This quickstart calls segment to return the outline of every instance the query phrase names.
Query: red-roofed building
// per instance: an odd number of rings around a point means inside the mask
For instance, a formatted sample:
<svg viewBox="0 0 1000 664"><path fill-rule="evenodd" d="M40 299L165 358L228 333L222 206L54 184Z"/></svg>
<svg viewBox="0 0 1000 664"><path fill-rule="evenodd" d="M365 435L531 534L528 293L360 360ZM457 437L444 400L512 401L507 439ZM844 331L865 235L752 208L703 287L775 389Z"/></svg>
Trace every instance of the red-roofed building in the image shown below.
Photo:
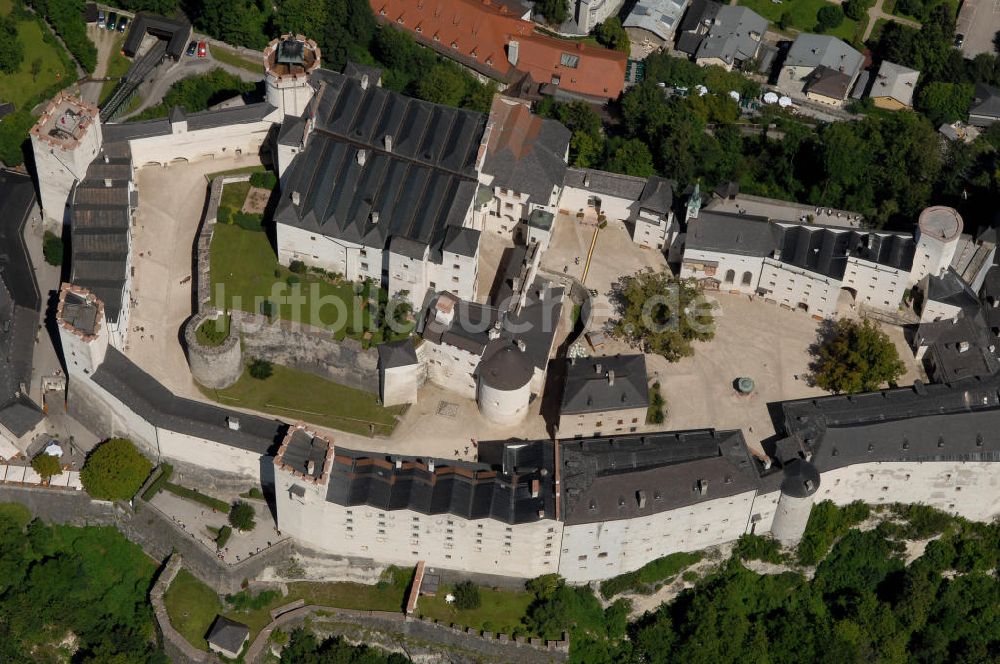
<svg viewBox="0 0 1000 664"><path fill-rule="evenodd" d="M369 0L379 22L408 31L418 42L491 78L507 83L517 82L520 94L532 95L540 93L563 98L578 98L601 103L618 97L623 91L627 56L620 52L553 37L536 32L534 24L512 15L506 6L495 4L489 0ZM531 86L525 86L525 78L530 76Z"/></svg>

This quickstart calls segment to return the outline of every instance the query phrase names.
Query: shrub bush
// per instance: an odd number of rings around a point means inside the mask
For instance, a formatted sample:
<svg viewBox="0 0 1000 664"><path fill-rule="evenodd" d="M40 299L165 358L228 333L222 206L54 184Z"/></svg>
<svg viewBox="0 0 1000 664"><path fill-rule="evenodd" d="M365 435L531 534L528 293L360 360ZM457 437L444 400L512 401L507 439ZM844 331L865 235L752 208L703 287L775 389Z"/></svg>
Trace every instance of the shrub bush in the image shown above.
<svg viewBox="0 0 1000 664"><path fill-rule="evenodd" d="M131 441L123 438L112 438L98 445L88 456L81 472L81 480L85 489L94 498L105 500L127 500L133 497L142 485L152 469L152 463L142 455Z"/></svg>
<svg viewBox="0 0 1000 664"><path fill-rule="evenodd" d="M229 208L220 206L217 211L216 220L217 218L217 223L230 224L232 223L232 219L233 211Z"/></svg>
<svg viewBox="0 0 1000 664"><path fill-rule="evenodd" d="M829 550L833 543L853 526L867 519L870 513L869 506L859 500L839 509L831 501L823 501L813 506L805 531L797 549L798 562L803 565L815 565L820 562Z"/></svg>
<svg viewBox="0 0 1000 664"><path fill-rule="evenodd" d="M265 380L273 374L273 365L266 360L257 358L252 360L249 366L249 372L252 377L258 380Z"/></svg>
<svg viewBox="0 0 1000 664"><path fill-rule="evenodd" d="M232 223L245 230L252 231L259 231L263 230L263 219L262 215L258 214L245 213L240 211L235 211L232 217Z"/></svg>
<svg viewBox="0 0 1000 664"><path fill-rule="evenodd" d="M232 527L225 525L220 529L216 538L216 545L218 550L223 549L232 535Z"/></svg>
<svg viewBox="0 0 1000 664"><path fill-rule="evenodd" d="M652 586L658 582L675 577L679 573L687 567L701 560L703 556L702 552L678 552L654 560L636 571L620 575L604 581L600 584L600 591L602 596L607 599L627 591L642 593L652 592Z"/></svg>
<svg viewBox="0 0 1000 664"><path fill-rule="evenodd" d="M775 564L785 563L786 557L782 552L780 543L773 539L748 533L741 536L737 541L732 554L744 560L759 560Z"/></svg>
<svg viewBox="0 0 1000 664"><path fill-rule="evenodd" d="M453 589L453 593L455 597L454 606L461 610L470 610L479 608L481 604L481 598L479 588L469 580L458 583Z"/></svg>
<svg viewBox="0 0 1000 664"><path fill-rule="evenodd" d="M301 274L305 273L307 269L305 263L300 260L293 260L289 265L289 270L293 273L297 274Z"/></svg>
<svg viewBox="0 0 1000 664"><path fill-rule="evenodd" d="M255 187L273 190L277 184L277 178L276 174L270 171L266 171L262 172L255 172L250 175L250 184Z"/></svg>
<svg viewBox="0 0 1000 664"><path fill-rule="evenodd" d="M62 474L62 469L60 461L58 457L43 452L32 458L31 467L45 480L49 480L52 476Z"/></svg>
<svg viewBox="0 0 1000 664"><path fill-rule="evenodd" d="M43 255L46 262L51 265L56 266L61 266L64 259L64 245L62 239L50 231L45 231L43 238Z"/></svg>
<svg viewBox="0 0 1000 664"><path fill-rule="evenodd" d="M166 463L162 463L160 467L160 473L150 484L142 495L142 499L148 502L157 494L162 490L171 477L173 469L171 464Z"/></svg>

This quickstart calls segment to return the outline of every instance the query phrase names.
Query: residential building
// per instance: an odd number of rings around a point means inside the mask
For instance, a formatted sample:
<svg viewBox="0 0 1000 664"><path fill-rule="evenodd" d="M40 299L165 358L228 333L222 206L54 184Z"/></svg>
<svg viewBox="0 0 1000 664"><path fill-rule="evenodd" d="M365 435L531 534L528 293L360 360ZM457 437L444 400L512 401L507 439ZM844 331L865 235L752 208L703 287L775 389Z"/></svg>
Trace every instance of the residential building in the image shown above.
<svg viewBox="0 0 1000 664"><path fill-rule="evenodd" d="M566 100L577 99L603 104L618 97L624 88L627 54L578 42L571 42L538 32L534 24L513 15L506 5L475 0L445 0L432 6L417 0L369 0L376 19L382 23L409 32L417 41L489 78L508 84L518 83L514 88L533 98L542 95Z"/></svg>
<svg viewBox="0 0 1000 664"><path fill-rule="evenodd" d="M673 188L671 182L658 176L651 176L645 184L629 221L633 242L644 247L654 248L666 252L674 246L678 231L677 226L674 222L673 205Z"/></svg>
<svg viewBox="0 0 1000 664"><path fill-rule="evenodd" d="M969 307L954 319L920 323L914 335L913 344L915 360L922 362L928 376L933 382L950 383L973 377L985 378L1000 373L1000 364L998 334L988 326L987 319L993 312L988 309L981 309L977 302L975 306Z"/></svg>
<svg viewBox="0 0 1000 664"><path fill-rule="evenodd" d="M692 20L685 19L677 46L679 50L692 56L697 64L704 66L715 65L730 70L743 67L747 63L753 62L760 54L763 36L768 26L768 21L749 8L733 5L723 5L710 1L691 6Z"/></svg>
<svg viewBox="0 0 1000 664"><path fill-rule="evenodd" d="M192 27L188 21L181 19L171 19L146 12L138 12L132 19L128 32L121 48L124 55L133 58L141 54L143 43L149 35L153 35L161 41L164 55L178 62L184 55L185 49L192 35Z"/></svg>
<svg viewBox="0 0 1000 664"><path fill-rule="evenodd" d="M644 354L568 359L559 411L558 433L561 438L579 438L629 432L634 433L645 424L649 400L647 377Z"/></svg>
<svg viewBox="0 0 1000 664"><path fill-rule="evenodd" d="M43 303L36 280L25 236L29 222L38 215L34 184L29 176L6 170L0 170L0 275L0 456L7 458L25 450L42 425L44 414L31 397L32 365L36 337L39 333Z"/></svg>
<svg viewBox="0 0 1000 664"><path fill-rule="evenodd" d="M487 233L493 233L522 242L526 241L529 230L528 222L534 212L539 211L554 214L559 201L565 176L570 138L570 131L559 122L531 114L530 103L497 94L493 100L485 131L485 156L479 176L480 187L475 213L476 227Z"/></svg>
<svg viewBox="0 0 1000 664"><path fill-rule="evenodd" d="M706 288L756 295L787 308L802 310L819 317L835 316L841 289L849 294L851 303L874 309L896 310L912 277L915 243L910 234L879 231L864 232L857 229L771 221L765 217L701 210L697 218L690 222L686 236L681 276L695 278Z"/></svg>
<svg viewBox="0 0 1000 664"><path fill-rule="evenodd" d="M426 377L426 373L411 339L404 339L394 342L384 343L378 346L380 383L380 398L382 405L387 407L395 405L417 402L418 389L423 383Z"/></svg>
<svg viewBox="0 0 1000 664"><path fill-rule="evenodd" d="M920 323L942 321L952 321L958 319L963 313L978 309L979 300L974 290L966 283L960 277L955 271L950 268L940 275L931 274L926 276L921 280L916 288L919 294L921 314Z"/></svg>
<svg viewBox="0 0 1000 664"><path fill-rule="evenodd" d="M899 110L907 108L912 108L915 89L919 80L920 72L888 61L883 61L868 94L876 107L891 110Z"/></svg>
<svg viewBox="0 0 1000 664"><path fill-rule="evenodd" d="M864 63L864 56L841 40L832 36L803 33L797 36L786 56L776 86L786 94L807 98L816 102L838 106L843 104L857 81Z"/></svg>
<svg viewBox="0 0 1000 664"><path fill-rule="evenodd" d="M278 258L285 266L296 260L344 275L351 280L372 279L388 288L391 296L402 295L419 304L428 289L447 289L466 299L475 299L480 231L471 228L485 118L480 114L411 99L365 82L321 69L312 75L320 90L315 99L303 150L295 155L281 181L281 195L275 213Z"/></svg>
<svg viewBox="0 0 1000 664"><path fill-rule="evenodd" d="M987 127L1000 120L1000 89L979 82L975 87L973 100L969 113L969 124L978 127Z"/></svg>
<svg viewBox="0 0 1000 664"><path fill-rule="evenodd" d="M560 32L574 33L581 35L588 35L601 23L618 14L624 4L624 0L575 0L573 5L572 17L560 27Z"/></svg>
<svg viewBox="0 0 1000 664"><path fill-rule="evenodd" d="M558 571L563 527L557 519L553 448L551 442L479 443L479 462L369 453L340 447L302 425L291 426L274 459L277 528L305 544L322 551L338 551L341 555L377 559L409 566L422 559L428 566L514 576L530 577Z"/></svg>
<svg viewBox="0 0 1000 664"><path fill-rule="evenodd" d="M636 43L646 44L658 48L673 41L675 32L689 4L689 0L638 0L622 23L631 40Z"/></svg>

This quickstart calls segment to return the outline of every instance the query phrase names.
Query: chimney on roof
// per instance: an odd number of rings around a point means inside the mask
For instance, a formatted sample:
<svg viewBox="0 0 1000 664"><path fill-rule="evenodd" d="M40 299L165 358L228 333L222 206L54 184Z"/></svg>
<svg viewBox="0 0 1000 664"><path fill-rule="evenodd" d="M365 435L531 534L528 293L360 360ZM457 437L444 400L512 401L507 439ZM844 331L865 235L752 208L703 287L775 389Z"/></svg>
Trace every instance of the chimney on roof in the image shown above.
<svg viewBox="0 0 1000 664"><path fill-rule="evenodd" d="M356 156L357 162L360 166L364 166L366 162L366 157L367 155L366 150L362 149L357 152Z"/></svg>
<svg viewBox="0 0 1000 664"><path fill-rule="evenodd" d="M230 430L236 431L240 430L240 422L238 417L230 416L227 419L228 426Z"/></svg>
<svg viewBox="0 0 1000 664"><path fill-rule="evenodd" d="M708 481L703 479L699 479L697 485L698 491L700 495L706 495L708 490Z"/></svg>
<svg viewBox="0 0 1000 664"><path fill-rule="evenodd" d="M432 473L435 472L435 463L433 459L430 459L428 462L427 467L428 465L428 471Z"/></svg>
<svg viewBox="0 0 1000 664"><path fill-rule="evenodd" d="M400 470L402 467L402 459L398 458L396 458L394 463L395 469Z"/></svg>
<svg viewBox="0 0 1000 664"><path fill-rule="evenodd" d="M637 503L639 509L643 509L646 504L646 496L644 490L638 490L636 493Z"/></svg>
<svg viewBox="0 0 1000 664"><path fill-rule="evenodd" d="M763 460L763 464L764 470L768 470L770 469L772 464L772 460L769 456L765 456Z"/></svg>
<svg viewBox="0 0 1000 664"><path fill-rule="evenodd" d="M522 352L526 352L526 344L524 340L520 339L517 340L517 345L518 349Z"/></svg>
<svg viewBox="0 0 1000 664"><path fill-rule="evenodd" d="M608 382L609 386L614 386L615 374L613 369L608 371Z"/></svg>
<svg viewBox="0 0 1000 664"><path fill-rule="evenodd" d="M507 55L509 63L516 68L518 62L519 56L519 42L516 40L511 40L508 44L508 50Z"/></svg>
<svg viewBox="0 0 1000 664"><path fill-rule="evenodd" d="M589 187L590 185L590 175L589 171L584 173L584 178L583 183L585 188Z"/></svg>
<svg viewBox="0 0 1000 664"><path fill-rule="evenodd" d="M291 198L293 205L298 206L299 206L300 202L300 195L298 191L293 191L291 194Z"/></svg>
<svg viewBox="0 0 1000 664"><path fill-rule="evenodd" d="M392 148L393 138L391 134L387 134L384 139L384 146L386 152L392 152Z"/></svg>
<svg viewBox="0 0 1000 664"><path fill-rule="evenodd" d="M540 481L537 479L533 479L531 483L531 494L532 498L537 498L540 493Z"/></svg>
<svg viewBox="0 0 1000 664"><path fill-rule="evenodd" d="M307 474L312 475L315 473L315 461L310 458L307 462L306 467Z"/></svg>
<svg viewBox="0 0 1000 664"><path fill-rule="evenodd" d="M104 153L103 158L105 164L106 162L106 164L110 162L110 159L108 155Z"/></svg>
<svg viewBox="0 0 1000 664"><path fill-rule="evenodd" d="M488 338L491 340L497 340L500 336L500 323L498 320L490 329L488 333Z"/></svg>
<svg viewBox="0 0 1000 664"><path fill-rule="evenodd" d="M601 363L597 363L595 366L595 373L600 375L603 371L603 367Z"/></svg>
<svg viewBox="0 0 1000 664"><path fill-rule="evenodd" d="M370 216L372 225L373 224L379 224L380 214L378 210L373 210Z"/></svg>
<svg viewBox="0 0 1000 664"><path fill-rule="evenodd" d="M112 181L109 177L104 179L104 184L105 188L111 188L112 186Z"/></svg>
<svg viewBox="0 0 1000 664"><path fill-rule="evenodd" d="M368 74L363 74L360 83L362 90L367 90L367 89L369 85L369 78Z"/></svg>
<svg viewBox="0 0 1000 664"><path fill-rule="evenodd" d="M967 341L960 341L958 347L959 353L967 352L970 348L970 343Z"/></svg>

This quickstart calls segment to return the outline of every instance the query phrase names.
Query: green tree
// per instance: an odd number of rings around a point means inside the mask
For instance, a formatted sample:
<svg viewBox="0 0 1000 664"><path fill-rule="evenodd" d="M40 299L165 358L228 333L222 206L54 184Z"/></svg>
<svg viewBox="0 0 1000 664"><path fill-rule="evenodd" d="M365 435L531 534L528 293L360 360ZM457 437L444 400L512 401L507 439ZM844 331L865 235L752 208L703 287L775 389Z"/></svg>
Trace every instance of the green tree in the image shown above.
<svg viewBox="0 0 1000 664"><path fill-rule="evenodd" d="M918 96L916 106L935 126L948 123L967 118L969 110L973 97L973 86L967 83L959 84L935 81L930 83L923 87Z"/></svg>
<svg viewBox="0 0 1000 664"><path fill-rule="evenodd" d="M58 266L62 265L64 258L64 245L62 239L50 231L45 231L43 237L43 255L47 263L54 266Z"/></svg>
<svg viewBox="0 0 1000 664"><path fill-rule="evenodd" d="M252 377L258 380L265 380L273 374L273 366L269 361L259 358L254 358L249 365L249 372Z"/></svg>
<svg viewBox="0 0 1000 664"><path fill-rule="evenodd" d="M541 15L548 24L555 25L559 25L566 21L569 16L568 4L566 0L538 0L534 5L534 11Z"/></svg>
<svg viewBox="0 0 1000 664"><path fill-rule="evenodd" d="M8 15L0 19L0 72L11 74L17 72L24 58L24 48L18 37L17 24L13 17Z"/></svg>
<svg viewBox="0 0 1000 664"><path fill-rule="evenodd" d="M876 0L846 0L842 5L843 11L847 18L857 21L867 20L867 14L869 9L874 6Z"/></svg>
<svg viewBox="0 0 1000 664"><path fill-rule="evenodd" d="M814 348L814 361L812 367L812 379L819 387L837 393L856 393L876 390L885 383L892 383L905 372L905 367L900 359L895 345L877 325L866 319L862 322L841 318L820 333L823 337Z"/></svg>
<svg viewBox="0 0 1000 664"><path fill-rule="evenodd" d="M617 16L612 16L596 26L593 33L598 42L607 48L628 53L631 47L630 40L620 20Z"/></svg>
<svg viewBox="0 0 1000 664"><path fill-rule="evenodd" d="M693 341L710 341L714 336L714 324L712 308L693 280L675 278L665 272L656 272L649 269L620 278L613 290L612 299L618 317L611 322L611 335L639 348L644 352L661 355L672 362L694 354Z"/></svg>
<svg viewBox="0 0 1000 664"><path fill-rule="evenodd" d="M236 529L244 532L253 530L255 526L255 510L251 505L243 501L237 501L233 503L229 513L229 522L232 527Z"/></svg>
<svg viewBox="0 0 1000 664"><path fill-rule="evenodd" d="M458 107L466 95L467 87L464 74L456 64L441 61L436 64L422 77L417 81L415 89L416 96L427 101Z"/></svg>
<svg viewBox="0 0 1000 664"><path fill-rule="evenodd" d="M152 468L151 462L142 455L130 440L122 438L112 438L98 445L88 456L81 472L81 480L85 489L94 498L105 500L127 500L134 496L148 476Z"/></svg>
<svg viewBox="0 0 1000 664"><path fill-rule="evenodd" d="M610 171L638 177L649 177L655 173L652 156L646 144L639 140L633 138L624 142L616 148L604 165L605 169Z"/></svg>
<svg viewBox="0 0 1000 664"><path fill-rule="evenodd" d="M320 35L328 22L328 3L316 0L281 0L274 18L274 22L279 32L284 33L301 34L311 36Z"/></svg>
<svg viewBox="0 0 1000 664"><path fill-rule="evenodd" d="M817 18L816 31L821 33L830 31L840 26L843 22L845 17L843 9L839 6L826 4L817 11Z"/></svg>
<svg viewBox="0 0 1000 664"><path fill-rule="evenodd" d="M470 610L479 608L481 604L481 599L479 587L470 581L467 580L459 583L453 587L454 603L455 607L461 610Z"/></svg>
<svg viewBox="0 0 1000 664"><path fill-rule="evenodd" d="M782 30L787 30L794 25L794 17L791 11L784 11L781 15L778 22L778 27Z"/></svg>
<svg viewBox="0 0 1000 664"><path fill-rule="evenodd" d="M52 476L62 474L62 468L59 458L42 452L32 459L31 466L44 480L48 481Z"/></svg>

